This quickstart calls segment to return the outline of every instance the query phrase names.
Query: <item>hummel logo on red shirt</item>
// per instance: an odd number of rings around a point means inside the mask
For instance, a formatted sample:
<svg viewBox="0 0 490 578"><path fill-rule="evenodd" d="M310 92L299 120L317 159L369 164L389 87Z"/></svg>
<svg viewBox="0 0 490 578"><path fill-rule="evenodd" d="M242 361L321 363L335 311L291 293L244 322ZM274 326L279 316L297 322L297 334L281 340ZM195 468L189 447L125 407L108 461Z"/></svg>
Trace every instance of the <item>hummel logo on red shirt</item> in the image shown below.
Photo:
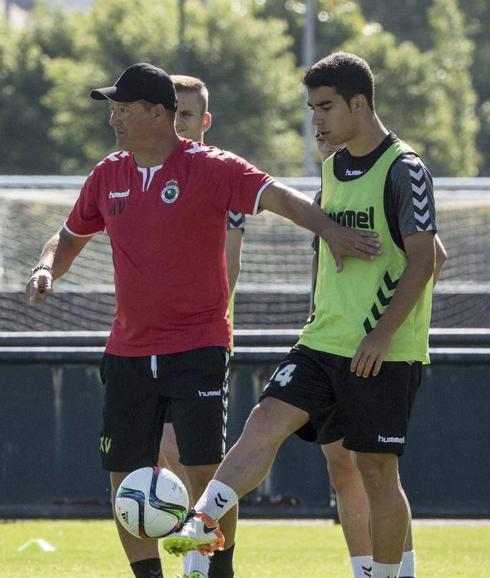
<svg viewBox="0 0 490 578"><path fill-rule="evenodd" d="M121 192L109 192L109 197L110 199L115 198L124 198L129 196L130 190L128 189L127 191Z"/></svg>

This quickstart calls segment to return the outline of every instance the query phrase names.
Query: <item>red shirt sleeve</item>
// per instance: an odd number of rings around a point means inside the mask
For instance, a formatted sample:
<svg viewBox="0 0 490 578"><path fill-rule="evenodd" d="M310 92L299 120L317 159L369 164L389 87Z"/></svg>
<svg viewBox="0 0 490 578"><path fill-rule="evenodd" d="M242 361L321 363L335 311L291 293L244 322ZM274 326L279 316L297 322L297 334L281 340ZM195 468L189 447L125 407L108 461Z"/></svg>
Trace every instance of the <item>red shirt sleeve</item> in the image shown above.
<svg viewBox="0 0 490 578"><path fill-rule="evenodd" d="M65 223L65 228L71 233L77 236L88 236L105 230L105 222L97 203L98 197L97 176L94 170L86 180L82 188L78 198Z"/></svg>
<svg viewBox="0 0 490 578"><path fill-rule="evenodd" d="M239 212L247 214L253 214L257 213L261 192L270 184L275 180L272 177L254 166L244 159L235 155L231 155L228 161L229 169L227 182L228 209L234 212Z"/></svg>

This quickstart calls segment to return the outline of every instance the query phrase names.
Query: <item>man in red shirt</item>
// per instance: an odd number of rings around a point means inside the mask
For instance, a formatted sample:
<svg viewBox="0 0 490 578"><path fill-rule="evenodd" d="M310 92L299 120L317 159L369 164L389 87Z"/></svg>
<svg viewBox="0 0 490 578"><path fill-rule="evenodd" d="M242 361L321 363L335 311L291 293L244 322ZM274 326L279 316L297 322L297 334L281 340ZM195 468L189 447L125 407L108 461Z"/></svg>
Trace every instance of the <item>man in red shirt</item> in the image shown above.
<svg viewBox="0 0 490 578"><path fill-rule="evenodd" d="M113 86L91 91L95 100L110 100L110 122L121 150L104 158L91 172L63 228L44 245L38 265L31 271L26 290L29 303L42 303L52 290L53 280L60 278L93 235L105 230L110 238L113 256L116 300L115 315L100 371L106 386L100 448L104 468L110 472L113 497L125 476L134 469L157 464L163 420L167 406L171 403L173 416L184 411L190 398L202 400L202 411L206 413L208 429L194 428L194 438L187 436L187 446L180 448L182 455L201 447L201 456L208 452L208 463L216 463L223 458L223 440L216 433L216 423L221 422L230 333L227 311L228 295L224 250L228 209L252 215L260 210L271 210L316 233L327 241L341 271L343 256L371 259L381 252L374 233L346 229L327 218L313 200L282 184L234 154L179 138L175 130L176 93L172 81L164 70L143 62L127 68ZM136 578L163 577L156 540L139 540L128 533L116 522L122 544Z"/></svg>

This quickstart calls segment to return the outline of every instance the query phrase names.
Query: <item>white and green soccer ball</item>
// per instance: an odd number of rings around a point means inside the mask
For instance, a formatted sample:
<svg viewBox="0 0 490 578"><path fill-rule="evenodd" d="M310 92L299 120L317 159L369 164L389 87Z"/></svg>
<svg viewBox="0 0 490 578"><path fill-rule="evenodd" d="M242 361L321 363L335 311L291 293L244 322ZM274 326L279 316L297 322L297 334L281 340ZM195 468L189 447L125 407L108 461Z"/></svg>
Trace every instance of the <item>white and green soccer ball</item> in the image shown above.
<svg viewBox="0 0 490 578"><path fill-rule="evenodd" d="M153 467L144 467L130 473L122 482L117 492L115 502L115 512L122 526L131 534L140 538L160 538L178 530L184 524L189 508L189 498L183 482L174 474L165 468Z"/></svg>

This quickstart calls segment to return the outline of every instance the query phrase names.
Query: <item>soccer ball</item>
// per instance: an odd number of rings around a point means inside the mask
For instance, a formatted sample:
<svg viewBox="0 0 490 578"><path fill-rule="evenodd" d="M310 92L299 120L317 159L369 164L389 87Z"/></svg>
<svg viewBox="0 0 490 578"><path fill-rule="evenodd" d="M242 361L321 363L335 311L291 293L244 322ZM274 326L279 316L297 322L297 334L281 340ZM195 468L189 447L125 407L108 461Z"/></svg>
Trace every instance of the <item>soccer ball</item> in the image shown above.
<svg viewBox="0 0 490 578"><path fill-rule="evenodd" d="M177 476L165 468L153 467L144 467L130 473L122 482L117 492L115 502L115 512L122 526L133 535L140 538L159 538L176 531L182 526L187 516L189 505L189 499L185 486Z"/></svg>

